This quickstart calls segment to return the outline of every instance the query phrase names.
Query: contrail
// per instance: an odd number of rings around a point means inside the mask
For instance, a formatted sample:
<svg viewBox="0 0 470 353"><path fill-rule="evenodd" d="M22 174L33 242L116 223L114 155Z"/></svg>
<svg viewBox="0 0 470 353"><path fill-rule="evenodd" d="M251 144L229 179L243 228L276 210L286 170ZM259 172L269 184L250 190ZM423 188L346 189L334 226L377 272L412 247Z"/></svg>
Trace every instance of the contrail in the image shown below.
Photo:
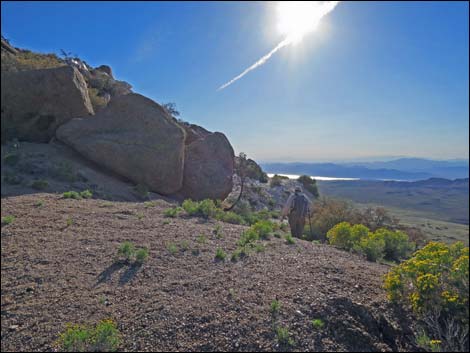
<svg viewBox="0 0 470 353"><path fill-rule="evenodd" d="M255 63L246 69L240 74L218 88L217 91L223 90L224 89L244 76L251 71L264 64L270 59L272 55L285 46L290 44L299 39L294 36L288 36L282 41L273 49L267 54L261 58ZM312 21L311 28L315 28L315 27L321 19L323 17L333 10L340 1L325 1L321 9L313 16Z"/></svg>
<svg viewBox="0 0 470 353"><path fill-rule="evenodd" d="M241 78L249 72L262 65L275 53L280 49L285 46L291 43L290 39L286 38L267 54L264 56L251 66L245 70L240 74L228 82L219 87L217 91L219 91L225 88Z"/></svg>

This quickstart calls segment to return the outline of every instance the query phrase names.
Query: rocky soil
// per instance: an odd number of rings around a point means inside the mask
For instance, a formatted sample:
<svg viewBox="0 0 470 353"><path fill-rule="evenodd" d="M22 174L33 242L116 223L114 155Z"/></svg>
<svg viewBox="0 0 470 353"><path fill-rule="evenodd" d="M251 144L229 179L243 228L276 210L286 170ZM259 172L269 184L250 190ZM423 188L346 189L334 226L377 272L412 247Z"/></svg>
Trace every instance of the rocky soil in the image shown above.
<svg viewBox="0 0 470 353"><path fill-rule="evenodd" d="M272 237L263 243L267 249L236 262L230 262L230 253L235 250L237 241L245 227L194 218L165 218L163 212L171 205L163 200L148 202L112 202L100 199L75 200L62 198L60 194L34 193L1 198L1 216L14 215L14 222L1 227L1 351L53 351L56 339L67 323L94 323L105 318L114 318L123 336L122 351L283 351L404 351L415 348L410 316L389 306L381 286L382 275L388 271L388 266L365 261L358 256L324 245L299 240L289 246L284 239ZM137 246L147 246L150 250L149 260L141 266L127 265L114 261L118 246L125 241L131 241ZM293 346L280 345L273 330L276 325L288 328ZM279 315L270 314L270 304L275 298L281 303ZM226 261L215 261L216 248L222 248L228 255ZM325 324L323 329L314 329L312 319L321 319ZM173 255L167 248L173 243L180 249Z"/></svg>

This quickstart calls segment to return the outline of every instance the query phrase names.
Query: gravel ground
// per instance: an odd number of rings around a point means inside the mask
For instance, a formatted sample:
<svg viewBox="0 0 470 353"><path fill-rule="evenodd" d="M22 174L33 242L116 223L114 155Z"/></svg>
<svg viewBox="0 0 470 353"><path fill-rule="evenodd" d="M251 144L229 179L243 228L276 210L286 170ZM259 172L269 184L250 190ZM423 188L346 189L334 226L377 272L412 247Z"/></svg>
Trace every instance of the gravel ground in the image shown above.
<svg viewBox="0 0 470 353"><path fill-rule="evenodd" d="M291 246L282 239L272 237L264 242L266 251L251 254L238 262L229 261L242 231L247 227L193 218L167 218L162 214L171 204L161 200L150 203L62 199L60 195L38 193L1 198L1 216L14 215L15 221L1 227L1 351L53 351L56 339L67 323L95 323L104 318L114 318L123 336L122 351L401 351L414 350L410 316L388 305L382 288L382 275L388 271L388 266L365 261L359 257L328 246L298 240ZM131 241L138 247L147 246L150 251L149 259L141 266L126 265L115 261L118 246L125 241ZM279 344L274 329L279 326L288 328L293 344L289 346ZM273 316L270 312L270 303L275 299L281 303L280 313ZM228 255L226 261L215 261L216 248L222 248ZM321 319L326 325L321 329L313 329L312 319ZM167 248L173 243L181 249L172 255ZM197 241L200 234L205 234L205 242ZM220 236L214 233L220 224Z"/></svg>

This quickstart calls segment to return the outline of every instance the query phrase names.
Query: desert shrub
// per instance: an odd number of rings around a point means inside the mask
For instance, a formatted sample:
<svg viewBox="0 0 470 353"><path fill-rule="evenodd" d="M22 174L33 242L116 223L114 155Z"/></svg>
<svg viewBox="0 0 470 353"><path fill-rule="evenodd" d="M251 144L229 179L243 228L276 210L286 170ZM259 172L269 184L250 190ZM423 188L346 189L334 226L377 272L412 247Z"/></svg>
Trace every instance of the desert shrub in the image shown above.
<svg viewBox="0 0 470 353"><path fill-rule="evenodd" d="M278 326L280 327L276 327L276 331L275 329L277 339L280 345L285 346L293 346L294 344L294 342L292 338L290 338L290 334L288 328Z"/></svg>
<svg viewBox="0 0 470 353"><path fill-rule="evenodd" d="M186 240L184 240L180 242L180 250L183 252L187 251L188 249L189 251L189 242Z"/></svg>
<svg viewBox="0 0 470 353"><path fill-rule="evenodd" d="M167 245L167 249L170 253L170 254L174 255L178 252L178 248L176 244L172 243L171 243Z"/></svg>
<svg viewBox="0 0 470 353"><path fill-rule="evenodd" d="M390 301L411 307L418 316L426 336L431 337L430 341L440 342L442 351L468 351L469 345L468 337L469 323L469 249L460 242L449 245L438 242L431 242L423 248L419 250L410 258L394 268L385 276L384 286Z"/></svg>
<svg viewBox="0 0 470 353"><path fill-rule="evenodd" d="M8 153L10 154L6 154L3 159L4 163L9 166L14 166L18 163L20 158L19 154L15 153Z"/></svg>
<svg viewBox="0 0 470 353"><path fill-rule="evenodd" d="M224 261L227 255L226 254L223 250L224 249L218 248L217 247L215 258L217 260Z"/></svg>
<svg viewBox="0 0 470 353"><path fill-rule="evenodd" d="M231 211L223 212L225 211L220 211L216 213L216 219L225 222L233 224L244 224L246 223L244 219L241 215L236 214L235 212Z"/></svg>
<svg viewBox="0 0 470 353"><path fill-rule="evenodd" d="M74 199L91 198L93 195L91 191L89 190L85 190L81 192L71 191L64 192L62 195L63 198L68 199Z"/></svg>
<svg viewBox="0 0 470 353"><path fill-rule="evenodd" d="M187 199L182 203L182 207L188 215L192 216L196 216L206 218L214 217L217 212L217 208L213 200L207 199L203 200L199 202L190 200L192 199Z"/></svg>
<svg viewBox="0 0 470 353"><path fill-rule="evenodd" d="M241 247L243 247L251 243L253 243L259 240L259 234L254 230L251 227L245 231L241 234L240 238L237 242L237 245Z"/></svg>
<svg viewBox="0 0 470 353"><path fill-rule="evenodd" d="M147 259L149 255L149 251L148 248L144 247L136 251L135 254L136 262L141 263L145 262Z"/></svg>
<svg viewBox="0 0 470 353"><path fill-rule="evenodd" d="M289 245L295 244L295 240L292 236L291 234L287 234L285 237L286 243Z"/></svg>
<svg viewBox="0 0 470 353"><path fill-rule="evenodd" d="M351 232L351 224L346 222L341 222L330 229L327 233L327 237L330 244L338 247L345 250L350 250L353 248L354 244L353 238Z"/></svg>
<svg viewBox="0 0 470 353"><path fill-rule="evenodd" d="M181 207L171 207L173 208L166 209L164 212L164 216L167 217L174 218L178 216L183 210Z"/></svg>
<svg viewBox="0 0 470 353"><path fill-rule="evenodd" d="M247 248L243 246L244 247L237 247L237 249L233 252L231 256L231 260L235 262L239 260L241 258L248 256L248 250Z"/></svg>
<svg viewBox="0 0 470 353"><path fill-rule="evenodd" d="M257 233L259 238L264 239L268 238L269 236L274 230L273 222L266 220L261 220L252 225L251 228L252 230Z"/></svg>
<svg viewBox="0 0 470 353"><path fill-rule="evenodd" d="M325 325L325 323L320 319L314 319L311 321L312 325L313 328L318 330L322 329Z"/></svg>
<svg viewBox="0 0 470 353"><path fill-rule="evenodd" d="M205 235L204 234L200 234L197 238L196 241L200 244L205 244L207 241L207 239Z"/></svg>
<svg viewBox="0 0 470 353"><path fill-rule="evenodd" d="M400 260L408 257L414 249L415 247L414 243L409 242L408 235L403 232L399 231L393 231L382 228L375 231L376 235L377 234L385 240L385 246L384 250L385 254L385 258L389 260L400 261Z"/></svg>
<svg viewBox="0 0 470 353"><path fill-rule="evenodd" d="M62 196L66 199L81 199L81 197L79 193L75 191L66 191L68 192L64 192Z"/></svg>
<svg viewBox="0 0 470 353"><path fill-rule="evenodd" d="M37 180L32 183L31 186L33 188L37 190L45 190L48 186L49 185L47 180L40 179L42 180Z"/></svg>
<svg viewBox="0 0 470 353"><path fill-rule="evenodd" d="M282 175L275 174L271 179L270 184L271 189L272 187L281 186L282 184L282 180L288 180L289 178L285 176L280 176Z"/></svg>
<svg viewBox="0 0 470 353"><path fill-rule="evenodd" d="M60 67L66 64L58 58L56 54L45 54L35 53L28 50L19 50L16 55L3 55L2 51L1 65L2 71L19 71L40 69L44 69Z"/></svg>
<svg viewBox="0 0 470 353"><path fill-rule="evenodd" d="M92 191L91 191L87 189L88 190L85 190L81 192L80 191L80 196L83 198L88 199L92 198L93 194Z"/></svg>
<svg viewBox="0 0 470 353"><path fill-rule="evenodd" d="M324 240L327 238L327 232L336 225L342 222L356 223L355 220L354 210L351 204L345 201L340 201L326 198L322 198L317 202L315 202L311 213L310 222L312 226L312 233L313 239Z"/></svg>
<svg viewBox="0 0 470 353"><path fill-rule="evenodd" d="M131 260L135 253L135 247L133 243L128 241L126 241L120 245L118 249L118 257L123 258L127 261L131 261Z"/></svg>
<svg viewBox="0 0 470 353"><path fill-rule="evenodd" d="M368 261L372 261L374 262L380 260L384 257L385 242L381 234L374 233L370 233L369 236L365 237L360 240L358 244L355 244L354 248L356 251L365 255Z"/></svg>
<svg viewBox="0 0 470 353"><path fill-rule="evenodd" d="M122 342L120 334L116 324L113 320L108 319L100 321L96 326L76 325L68 324L65 331L61 333L56 343L59 348L60 349L67 352L112 352L116 351Z"/></svg>
<svg viewBox="0 0 470 353"><path fill-rule="evenodd" d="M10 224L15 220L15 216L11 215L6 216L1 218L1 223L2 225L6 225Z"/></svg>
<svg viewBox="0 0 470 353"><path fill-rule="evenodd" d="M272 315L275 315L279 313L280 311L281 305L279 301L277 300L273 300L270 305L270 311Z"/></svg>
<svg viewBox="0 0 470 353"><path fill-rule="evenodd" d="M317 187L316 180L311 178L311 177L306 175L302 175L296 180L298 181L303 185L304 189L311 193L315 198L318 198L319 196L318 188Z"/></svg>
<svg viewBox="0 0 470 353"><path fill-rule="evenodd" d="M400 231L393 231L382 228L372 232L365 226L360 224L352 225L346 222L341 222L328 231L327 235L329 243L342 249L349 251L353 250L366 256L369 261L375 261L380 260L385 257L388 260L398 261L403 258L407 258L416 245L408 241L408 236L404 233Z"/></svg>

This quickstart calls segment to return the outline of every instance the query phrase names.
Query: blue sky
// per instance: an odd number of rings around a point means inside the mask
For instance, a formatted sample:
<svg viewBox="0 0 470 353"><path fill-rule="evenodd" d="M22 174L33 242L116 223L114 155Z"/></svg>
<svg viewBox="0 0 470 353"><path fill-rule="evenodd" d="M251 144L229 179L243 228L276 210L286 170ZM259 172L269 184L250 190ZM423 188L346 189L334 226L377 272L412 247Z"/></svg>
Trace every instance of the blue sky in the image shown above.
<svg viewBox="0 0 470 353"><path fill-rule="evenodd" d="M222 91L215 90L267 53L283 39L276 26L275 3L201 2L72 2L1 2L1 33L16 46L42 52L58 52L63 49L77 54L92 66L107 64L111 66L116 77L132 84L135 91L160 102L176 102L183 119L226 134L237 152L243 151L258 161L329 161L388 156L414 156L440 159L469 157L469 6L467 2L447 2L343 2L325 18L316 32L308 34L301 43L283 48L266 63Z"/></svg>

